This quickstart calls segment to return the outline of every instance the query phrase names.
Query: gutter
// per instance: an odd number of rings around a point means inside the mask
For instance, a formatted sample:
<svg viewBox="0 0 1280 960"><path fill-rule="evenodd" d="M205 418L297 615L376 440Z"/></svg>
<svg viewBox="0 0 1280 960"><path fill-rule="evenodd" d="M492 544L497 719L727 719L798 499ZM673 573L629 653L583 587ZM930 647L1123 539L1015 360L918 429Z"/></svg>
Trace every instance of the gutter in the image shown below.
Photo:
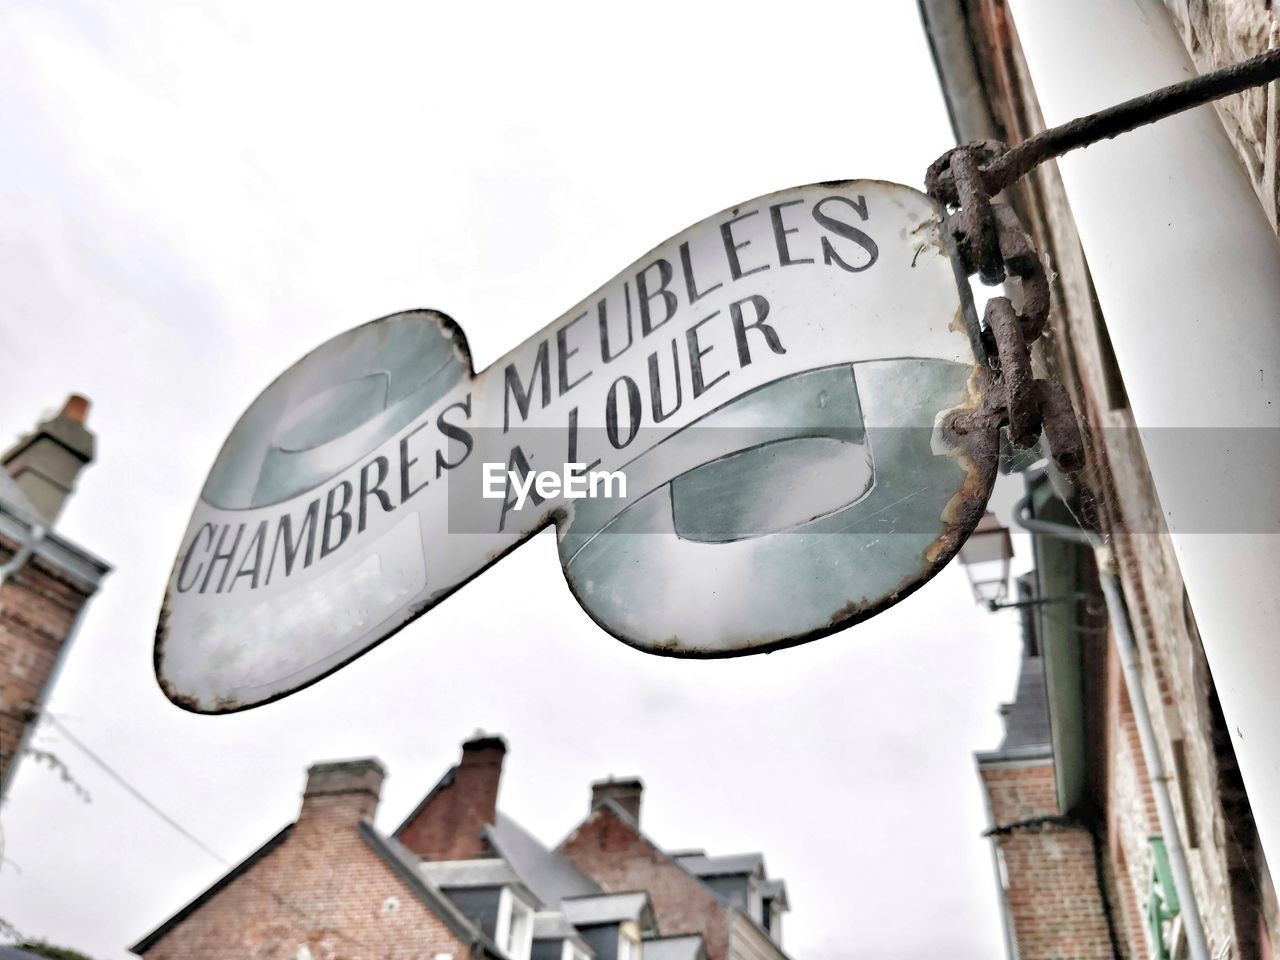
<svg viewBox="0 0 1280 960"><path fill-rule="evenodd" d="M985 139L1003 139L1004 133L993 117L978 67L978 59L967 21L968 14L961 0L916 0L951 124L957 143Z"/></svg>
<svg viewBox="0 0 1280 960"><path fill-rule="evenodd" d="M22 568L44 539L50 529L39 523L33 523L30 528L30 534L21 545L15 554L4 564L0 566L0 588L8 578Z"/></svg>
<svg viewBox="0 0 1280 960"><path fill-rule="evenodd" d="M1000 911L1001 928L1006 960L1018 960L1018 953L1013 925L1013 918L1006 885L1007 871L1000 853L998 842L984 833L990 840L989 846ZM982 791L987 820L994 825L996 821L992 811L990 795L985 789ZM980 756L977 760L980 780L982 762Z"/></svg>
<svg viewBox="0 0 1280 960"><path fill-rule="evenodd" d="M1156 803L1159 826L1165 843L1174 884L1182 909L1181 914L1190 960L1211 960L1201 919L1200 910L1188 868L1185 851L1169 788L1170 777L1161 758L1150 711L1141 680L1139 658L1127 606L1111 549L1099 534L1079 528L1036 519L1029 515L1030 498L1027 494L1013 508L1013 522L1029 532L1079 544L1093 550L1106 602L1108 617L1139 736L1144 764Z"/></svg>

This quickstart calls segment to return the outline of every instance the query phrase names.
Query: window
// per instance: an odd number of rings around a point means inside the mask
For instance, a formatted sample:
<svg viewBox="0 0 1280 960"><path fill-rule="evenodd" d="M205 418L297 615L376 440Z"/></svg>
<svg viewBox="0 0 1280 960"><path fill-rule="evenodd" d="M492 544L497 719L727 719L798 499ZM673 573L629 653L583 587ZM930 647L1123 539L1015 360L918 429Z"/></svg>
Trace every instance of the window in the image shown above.
<svg viewBox="0 0 1280 960"><path fill-rule="evenodd" d="M577 948L571 940L565 939L563 943L562 955L561 960L589 960L588 956L581 950Z"/></svg>
<svg viewBox="0 0 1280 960"><path fill-rule="evenodd" d="M530 960L534 920L534 908L509 887L504 887L500 896L495 940L511 960Z"/></svg>
<svg viewBox="0 0 1280 960"><path fill-rule="evenodd" d="M639 941L633 933L624 927L619 928L619 942L617 956L617 960L641 960L641 946Z"/></svg>

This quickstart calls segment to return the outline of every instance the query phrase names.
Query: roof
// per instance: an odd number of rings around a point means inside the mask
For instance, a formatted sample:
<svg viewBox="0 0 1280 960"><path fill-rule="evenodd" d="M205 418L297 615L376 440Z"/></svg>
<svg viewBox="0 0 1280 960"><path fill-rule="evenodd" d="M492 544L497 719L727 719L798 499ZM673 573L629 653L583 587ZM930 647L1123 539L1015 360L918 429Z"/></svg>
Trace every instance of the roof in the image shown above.
<svg viewBox="0 0 1280 960"><path fill-rule="evenodd" d="M636 921L644 925L645 914L651 911L648 892L642 891L627 893L599 894L586 897L566 898L560 906L565 917L574 927L591 926Z"/></svg>
<svg viewBox="0 0 1280 960"><path fill-rule="evenodd" d="M758 872L764 874L764 865L763 856L758 853L711 857L703 854L682 855L673 857L681 866L698 877L743 875Z"/></svg>
<svg viewBox="0 0 1280 960"><path fill-rule="evenodd" d="M763 900L774 900L781 909L789 910L789 903L785 883L782 879L772 879L764 882L761 886L761 896Z"/></svg>
<svg viewBox="0 0 1280 960"><path fill-rule="evenodd" d="M655 938L644 941L643 954L645 960L697 960L705 956L705 948L701 934L692 934Z"/></svg>
<svg viewBox="0 0 1280 960"><path fill-rule="evenodd" d="M40 960L40 956L20 949L12 946L0 946L0 960Z"/></svg>
<svg viewBox="0 0 1280 960"><path fill-rule="evenodd" d="M594 955L594 950L558 909L564 897L598 896L602 889L566 858L549 849L514 820L499 811L495 823L483 827L483 836L498 856L471 860L437 861L422 860L393 838L383 841L402 853L405 860L453 907L446 891L454 889L511 886L524 890L548 910L537 910L534 921L534 939L571 939L584 954ZM457 766L451 767L397 829L397 834L404 830L439 792L452 784Z"/></svg>
<svg viewBox="0 0 1280 960"><path fill-rule="evenodd" d="M533 939L538 940L552 939L554 940L571 939L578 941L582 939L575 928L567 921L561 912L544 912L540 911L535 913L533 929Z"/></svg>
<svg viewBox="0 0 1280 960"><path fill-rule="evenodd" d="M1005 735L1000 750L1026 746L1049 744L1051 739L1048 708L1048 697L1042 658L1027 656L1022 661L1015 699L1002 707L1005 725Z"/></svg>
<svg viewBox="0 0 1280 960"><path fill-rule="evenodd" d="M505 860L497 858L445 861L418 861L417 867L431 882L443 889L505 886L519 883L520 879Z"/></svg>
<svg viewBox="0 0 1280 960"><path fill-rule="evenodd" d="M457 767L455 765L450 767L401 823L391 835L394 838L398 838L403 832L441 791L453 784Z"/></svg>
<svg viewBox="0 0 1280 960"><path fill-rule="evenodd" d="M201 907L216 894L249 869L283 842L293 829L294 824L290 823L230 870L202 893L149 934L129 948L130 952L141 955L151 948L171 930Z"/></svg>
<svg viewBox="0 0 1280 960"><path fill-rule="evenodd" d="M393 838L379 838L406 868L417 872L429 889L434 889L447 908L460 916L468 926L472 925L451 900L449 890L511 886L530 894L543 905L557 907L563 894L556 891L585 888L594 895L600 889L564 858L543 847L535 838L504 815L498 814L502 828L487 826L484 833L499 850L499 856L472 860L434 861L422 860ZM581 953L594 957L595 951L561 913L553 909L535 911L533 939L572 940ZM500 843L515 851L515 861L506 857ZM491 940L484 943L496 950Z"/></svg>
<svg viewBox="0 0 1280 960"><path fill-rule="evenodd" d="M571 861L549 849L511 818L499 811L494 825L485 828L485 836L498 854L508 862L519 878L540 901L549 906L558 906L563 899L598 894L603 892L597 883L579 870Z"/></svg>

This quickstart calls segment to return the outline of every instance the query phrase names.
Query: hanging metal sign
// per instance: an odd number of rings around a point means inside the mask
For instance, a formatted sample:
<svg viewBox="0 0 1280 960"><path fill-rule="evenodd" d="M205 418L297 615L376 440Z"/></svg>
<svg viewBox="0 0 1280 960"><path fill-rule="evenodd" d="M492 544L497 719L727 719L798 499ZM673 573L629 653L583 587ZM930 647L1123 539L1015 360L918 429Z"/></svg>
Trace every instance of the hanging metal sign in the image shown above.
<svg viewBox="0 0 1280 960"><path fill-rule="evenodd" d="M673 236L490 367L474 374L462 331L443 314L421 309L378 319L332 339L286 371L242 415L212 466L171 574L156 641L155 668L166 695L189 710L224 713L281 697L333 671L409 623L546 525L556 525L562 568L577 601L607 633L651 653L719 657L773 649L829 634L887 608L925 582L951 558L980 516L995 475L995 430L952 428L983 403L986 382L964 281L933 201L909 187L875 181L847 181L786 190L728 209Z"/></svg>

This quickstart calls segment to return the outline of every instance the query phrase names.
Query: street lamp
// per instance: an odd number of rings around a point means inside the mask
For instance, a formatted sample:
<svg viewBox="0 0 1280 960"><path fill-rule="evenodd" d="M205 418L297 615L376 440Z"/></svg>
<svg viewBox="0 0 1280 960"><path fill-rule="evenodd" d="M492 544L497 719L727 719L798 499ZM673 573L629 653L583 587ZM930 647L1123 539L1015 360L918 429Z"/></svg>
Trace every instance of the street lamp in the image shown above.
<svg viewBox="0 0 1280 960"><path fill-rule="evenodd" d="M1013 548L1009 530L1001 525L990 511L984 513L973 533L959 551L959 560L964 567L976 602L983 605L990 611L1036 607L1075 600L1089 600L1091 595L1079 592L1050 597L1031 597L1008 601L1010 562L1013 556Z"/></svg>
<svg viewBox="0 0 1280 960"><path fill-rule="evenodd" d="M971 535L959 551L959 558L966 571L976 601L993 610L1001 607L1008 595L1008 581L1013 548L1009 531L1003 527L993 513L986 511Z"/></svg>

